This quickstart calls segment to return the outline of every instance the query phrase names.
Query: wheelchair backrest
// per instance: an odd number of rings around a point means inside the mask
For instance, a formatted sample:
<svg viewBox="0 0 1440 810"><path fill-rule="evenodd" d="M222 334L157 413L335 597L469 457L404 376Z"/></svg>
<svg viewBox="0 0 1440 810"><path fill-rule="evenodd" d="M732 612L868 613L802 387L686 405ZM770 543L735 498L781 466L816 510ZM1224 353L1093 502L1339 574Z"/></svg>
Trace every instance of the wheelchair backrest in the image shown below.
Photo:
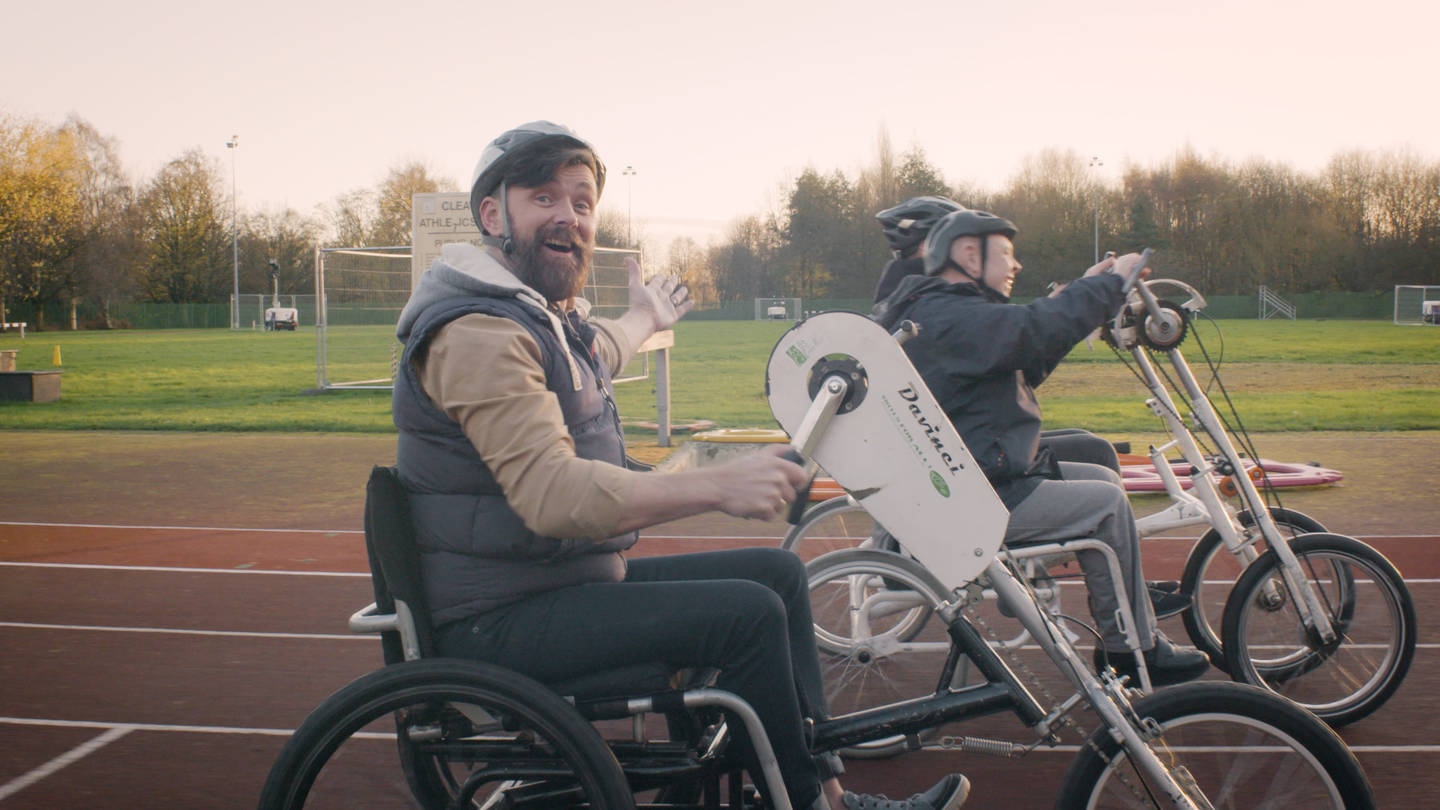
<svg viewBox="0 0 1440 810"><path fill-rule="evenodd" d="M433 632L421 582L419 551L416 542L407 493L393 467L376 466L372 469L366 489L365 535L376 605L380 613L407 611L412 618L416 633L413 643L421 658L434 656ZM381 635L385 662L390 665L405 660L404 645L398 632L386 632Z"/></svg>

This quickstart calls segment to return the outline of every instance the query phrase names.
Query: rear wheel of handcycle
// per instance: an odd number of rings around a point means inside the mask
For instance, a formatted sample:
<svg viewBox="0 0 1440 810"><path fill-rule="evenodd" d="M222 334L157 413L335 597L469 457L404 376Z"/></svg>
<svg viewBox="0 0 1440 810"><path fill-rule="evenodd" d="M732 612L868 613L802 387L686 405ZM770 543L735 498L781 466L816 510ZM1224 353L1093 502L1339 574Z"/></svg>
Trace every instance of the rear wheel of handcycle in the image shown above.
<svg viewBox="0 0 1440 810"><path fill-rule="evenodd" d="M1190 596L1192 605L1183 612L1182 618L1191 642L1200 650L1207 653L1212 663L1223 671L1226 667L1220 632L1226 602L1233 587L1246 566L1244 560L1226 548L1219 532L1212 528L1201 537L1190 551L1181 581L1181 592ZM1270 514L1280 533L1288 541L1302 534L1327 531L1318 521L1300 512L1284 508L1272 508ZM1259 531L1252 513L1247 510L1238 513L1235 518L1246 534L1259 538Z"/></svg>
<svg viewBox="0 0 1440 810"><path fill-rule="evenodd" d="M285 746L271 770L261 795L261 810L288 810L292 808L419 807L633 807L634 800L617 760L593 727L569 704L545 686L511 671L481 663L450 659L432 659L392 665L359 678L329 697L307 717Z"/></svg>
<svg viewBox="0 0 1440 810"><path fill-rule="evenodd" d="M827 700L832 714L846 714L934 693L949 647L948 635L938 621L918 637L909 632L918 614L920 625L949 595L937 578L915 560L894 553L851 548L820 556L807 564L812 610ZM876 758L894 755L908 749L905 736L892 736L843 749L840 754L854 758Z"/></svg>
<svg viewBox="0 0 1440 810"><path fill-rule="evenodd" d="M1369 810L1375 806L1372 789L1356 758L1335 732L1299 707L1265 690L1242 684L1205 681L1164 688L1133 703L1135 714L1160 731L1148 744L1200 807ZM1170 807L1160 790L1142 777L1126 750L1103 728L1094 732L1066 771L1056 810L1102 810L1106 808Z"/></svg>
<svg viewBox="0 0 1440 810"><path fill-rule="evenodd" d="M870 516L862 506L848 495L842 495L819 503L809 508L798 523L791 527L781 544L781 548L795 553L808 563L818 557L837 550L856 549L870 549L899 552L899 545ZM894 617L890 623L891 630L897 636L907 640L920 632L929 617L928 610L913 610L901 617ZM821 639L822 650L826 642ZM883 545L877 546L877 540Z"/></svg>
<svg viewBox="0 0 1440 810"><path fill-rule="evenodd" d="M1227 666L1234 679L1270 689L1295 701L1336 727L1361 719L1378 709L1400 686L1413 660L1417 633L1414 603L1401 575L1385 557L1367 544L1346 536L1321 533L1298 537L1291 545L1305 577L1310 581L1338 637L1326 645L1305 627L1296 608L1295 597L1284 584L1281 561L1273 550L1258 558L1240 577L1227 603L1222 630Z"/></svg>

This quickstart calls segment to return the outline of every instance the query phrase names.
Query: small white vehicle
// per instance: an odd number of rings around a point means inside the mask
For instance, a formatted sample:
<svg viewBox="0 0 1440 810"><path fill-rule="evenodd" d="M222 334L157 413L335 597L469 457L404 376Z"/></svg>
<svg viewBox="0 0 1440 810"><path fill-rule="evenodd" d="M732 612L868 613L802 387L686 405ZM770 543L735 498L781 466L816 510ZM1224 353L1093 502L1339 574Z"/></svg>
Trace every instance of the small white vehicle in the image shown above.
<svg viewBox="0 0 1440 810"><path fill-rule="evenodd" d="M299 317L297 308L289 307L270 307L265 310L264 321L266 331L273 331L283 329L293 331L297 329Z"/></svg>

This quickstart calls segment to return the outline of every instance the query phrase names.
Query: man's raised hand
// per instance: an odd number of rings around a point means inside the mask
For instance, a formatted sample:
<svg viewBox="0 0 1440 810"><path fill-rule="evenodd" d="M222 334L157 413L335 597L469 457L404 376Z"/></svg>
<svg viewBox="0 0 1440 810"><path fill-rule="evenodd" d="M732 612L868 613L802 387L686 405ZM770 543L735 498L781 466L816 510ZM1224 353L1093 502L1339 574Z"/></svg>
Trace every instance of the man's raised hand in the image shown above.
<svg viewBox="0 0 1440 810"><path fill-rule="evenodd" d="M632 257L625 259L629 277L629 301L630 311L649 315L653 321L655 332L668 329L695 306L687 286L680 282L676 276L667 274L657 275L645 283L639 262Z"/></svg>

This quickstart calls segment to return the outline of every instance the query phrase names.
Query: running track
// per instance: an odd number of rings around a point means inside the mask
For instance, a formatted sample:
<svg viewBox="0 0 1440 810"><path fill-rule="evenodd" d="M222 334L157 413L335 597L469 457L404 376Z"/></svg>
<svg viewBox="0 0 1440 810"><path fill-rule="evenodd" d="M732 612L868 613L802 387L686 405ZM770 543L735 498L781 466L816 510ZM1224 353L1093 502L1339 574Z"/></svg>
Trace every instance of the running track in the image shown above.
<svg viewBox="0 0 1440 810"><path fill-rule="evenodd" d="M289 731L332 690L379 665L378 645L371 637L350 637L344 623L350 613L371 600L362 536L354 531L119 526L0 522L0 783L0 809L90 807L253 808L267 770ZM1342 732L1373 780L1381 808L1430 807L1440 793L1440 735L1432 724L1440 712L1440 635L1427 620L1440 608L1440 559L1429 552L1434 535L1365 537L1404 570L1420 615L1420 648L1406 683L1384 709ZM852 764L848 786L904 795L933 772L963 769L976 785L969 807L1049 808L1069 753L1038 753L1020 763L928 750L895 760ZM706 517L656 527L641 543L639 553L667 553L733 545L777 542L782 526ZM1146 568L1154 576L1177 576L1189 539L1147 539Z"/></svg>

